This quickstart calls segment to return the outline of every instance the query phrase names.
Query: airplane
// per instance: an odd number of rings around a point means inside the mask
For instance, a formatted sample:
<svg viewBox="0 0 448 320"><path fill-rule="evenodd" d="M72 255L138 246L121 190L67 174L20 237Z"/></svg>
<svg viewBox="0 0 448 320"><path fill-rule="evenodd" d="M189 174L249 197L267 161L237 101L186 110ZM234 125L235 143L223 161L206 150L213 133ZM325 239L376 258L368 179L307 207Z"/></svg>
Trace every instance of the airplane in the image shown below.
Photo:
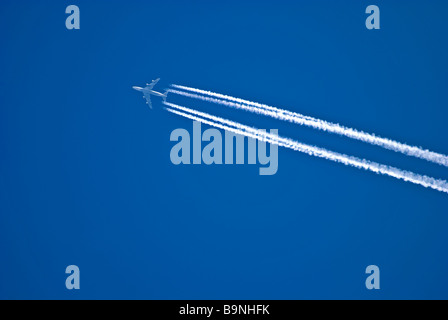
<svg viewBox="0 0 448 320"><path fill-rule="evenodd" d="M168 92L166 90L164 94L163 94L159 92L152 90L155 85L159 82L160 78L158 78L154 80L149 84L147 83L145 88L143 88L135 86L132 87L133 89L143 93L144 96L142 97L146 99L146 103L152 110L152 105L150 97L152 95L158 96L163 98L165 102L167 97Z"/></svg>

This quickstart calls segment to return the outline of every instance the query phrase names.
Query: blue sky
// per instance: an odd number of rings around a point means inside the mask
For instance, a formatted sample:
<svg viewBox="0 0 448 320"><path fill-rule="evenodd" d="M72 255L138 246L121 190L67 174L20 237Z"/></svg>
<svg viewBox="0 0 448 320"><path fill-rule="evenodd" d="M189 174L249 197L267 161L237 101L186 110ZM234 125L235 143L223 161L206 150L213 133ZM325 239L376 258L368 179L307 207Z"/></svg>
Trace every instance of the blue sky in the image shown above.
<svg viewBox="0 0 448 320"><path fill-rule="evenodd" d="M160 110L161 104L153 98L154 111L148 110L140 94L130 88L160 77L159 90L176 83L218 92L287 109L448 154L446 134L448 65L447 27L444 16L448 5L442 1L375 1L225 1L98 1L3 1L0 5L1 54L0 68L0 298L36 298L254 299L351 298L361 299L424 298L448 298L446 272L448 261L446 254L448 215L446 194L279 148L277 175L261 177L254 165L172 165L170 133L177 128L192 130L192 122ZM262 128L273 128L300 141L448 180L448 171L442 167L348 139L239 112L203 105L209 111ZM74 263L81 269L81 291L68 291L65 287L65 267ZM365 290L365 268L372 263L381 268L381 291ZM365 8L372 3L381 8L381 30L365 29ZM81 30L65 29L65 7L77 3L81 12ZM176 98L175 102L193 107L193 101Z"/></svg>

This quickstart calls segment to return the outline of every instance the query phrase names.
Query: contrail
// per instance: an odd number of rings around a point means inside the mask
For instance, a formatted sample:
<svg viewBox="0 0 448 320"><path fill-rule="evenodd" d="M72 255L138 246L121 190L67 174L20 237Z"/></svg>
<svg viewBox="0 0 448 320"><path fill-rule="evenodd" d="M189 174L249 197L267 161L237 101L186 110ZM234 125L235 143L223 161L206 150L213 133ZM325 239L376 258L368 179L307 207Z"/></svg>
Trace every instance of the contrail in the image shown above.
<svg viewBox="0 0 448 320"><path fill-rule="evenodd" d="M200 99L206 101L248 111L251 112L294 123L337 134L361 141L410 156L422 159L448 167L448 156L418 147L409 145L361 131L334 123L293 112L254 102L217 93L179 85L173 84L172 87L198 94L194 94L170 89L168 91L176 94L192 98Z"/></svg>
<svg viewBox="0 0 448 320"><path fill-rule="evenodd" d="M291 139L282 137L232 121L188 108L167 102L162 102L168 106L166 110L172 113L225 130L273 144L274 144L310 155L340 163L360 169L362 169L389 176L443 192L448 193L448 181L437 179L430 177L403 170L393 167L331 151L321 148L301 143Z"/></svg>

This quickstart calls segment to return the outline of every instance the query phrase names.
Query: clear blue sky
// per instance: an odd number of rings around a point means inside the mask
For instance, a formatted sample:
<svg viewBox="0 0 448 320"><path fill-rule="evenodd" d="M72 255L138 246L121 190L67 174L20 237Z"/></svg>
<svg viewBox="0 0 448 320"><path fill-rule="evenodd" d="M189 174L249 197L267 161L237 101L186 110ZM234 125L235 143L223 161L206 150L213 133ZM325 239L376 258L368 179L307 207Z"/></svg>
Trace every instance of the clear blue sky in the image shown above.
<svg viewBox="0 0 448 320"><path fill-rule="evenodd" d="M172 82L211 90L292 110L448 154L447 119L448 50L447 1L212 1L4 1L0 2L0 298L135 298L160 299L447 298L448 195L439 192L280 148L277 175L258 176L258 166L174 166L170 161L170 132L178 127L191 130L192 122L162 111L159 100L153 99L155 111L149 111L139 93L130 88L161 76L160 91ZM222 113L227 117L263 128L272 128L301 141L448 180L448 169L326 133L284 124L230 110ZM381 268L381 291L366 291L364 269L373 263ZM65 287L65 267L74 263L81 268L81 291L68 291ZM372 3L381 8L381 29L369 31L365 26L365 8ZM65 7L76 3L81 11L81 30L65 29Z"/></svg>

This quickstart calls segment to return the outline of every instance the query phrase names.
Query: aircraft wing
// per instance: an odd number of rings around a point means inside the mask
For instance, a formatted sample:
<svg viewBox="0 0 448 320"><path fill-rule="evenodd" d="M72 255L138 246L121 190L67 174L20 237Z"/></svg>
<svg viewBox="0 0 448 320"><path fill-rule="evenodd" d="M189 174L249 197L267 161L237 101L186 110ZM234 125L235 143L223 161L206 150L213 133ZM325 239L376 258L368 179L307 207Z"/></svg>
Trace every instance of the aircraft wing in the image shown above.
<svg viewBox="0 0 448 320"><path fill-rule="evenodd" d="M145 88L151 89L149 90L153 89L154 86L159 82L160 78L157 79L152 81L151 84L147 84L147 87Z"/></svg>
<svg viewBox="0 0 448 320"><path fill-rule="evenodd" d="M150 97L150 94L144 93L144 96L147 102L148 106L152 109L152 105Z"/></svg>

